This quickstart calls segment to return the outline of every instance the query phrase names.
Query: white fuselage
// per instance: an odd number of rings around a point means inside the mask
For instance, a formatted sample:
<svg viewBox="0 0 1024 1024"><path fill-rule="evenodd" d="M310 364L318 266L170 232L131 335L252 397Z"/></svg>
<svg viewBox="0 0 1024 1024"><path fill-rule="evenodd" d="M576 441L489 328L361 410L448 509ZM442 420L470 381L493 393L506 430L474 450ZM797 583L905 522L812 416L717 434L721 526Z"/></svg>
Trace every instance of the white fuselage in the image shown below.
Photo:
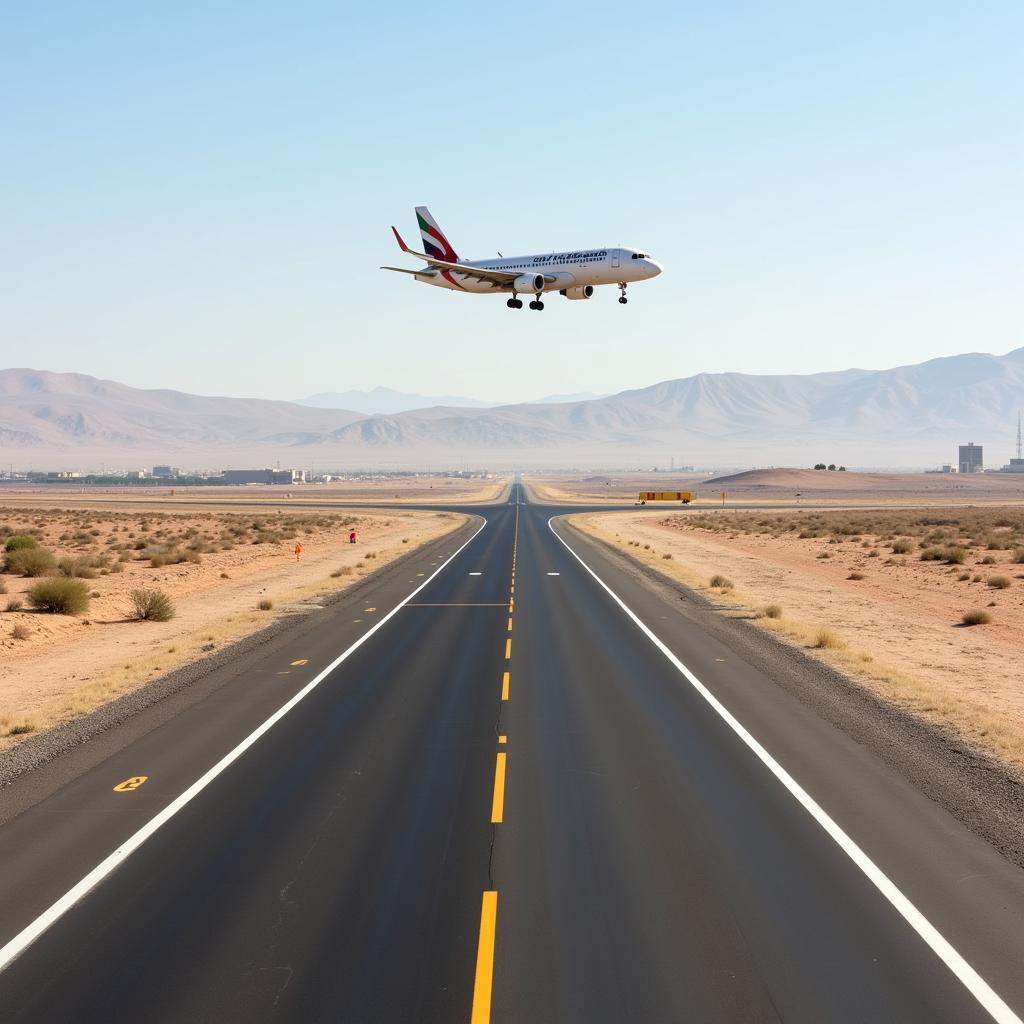
<svg viewBox="0 0 1024 1024"><path fill-rule="evenodd" d="M662 272L661 265L641 251L628 248L598 248L489 260L462 261L465 266L513 272L530 277L540 274L545 278L542 288L517 287L481 281L455 271L427 269L415 275L416 280L452 290L479 293L509 292L560 291L570 288L628 283L653 278Z"/></svg>

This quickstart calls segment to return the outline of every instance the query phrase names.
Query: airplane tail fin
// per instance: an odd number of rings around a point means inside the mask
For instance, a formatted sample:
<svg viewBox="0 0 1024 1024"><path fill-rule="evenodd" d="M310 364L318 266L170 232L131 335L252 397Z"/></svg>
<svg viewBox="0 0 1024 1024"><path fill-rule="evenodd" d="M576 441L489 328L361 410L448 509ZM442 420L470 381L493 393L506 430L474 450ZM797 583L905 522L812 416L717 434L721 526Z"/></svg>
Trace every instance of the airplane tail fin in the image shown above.
<svg viewBox="0 0 1024 1024"><path fill-rule="evenodd" d="M425 252L433 258L454 263L459 261L458 256L453 248L426 207L422 206L414 208L420 230Z"/></svg>

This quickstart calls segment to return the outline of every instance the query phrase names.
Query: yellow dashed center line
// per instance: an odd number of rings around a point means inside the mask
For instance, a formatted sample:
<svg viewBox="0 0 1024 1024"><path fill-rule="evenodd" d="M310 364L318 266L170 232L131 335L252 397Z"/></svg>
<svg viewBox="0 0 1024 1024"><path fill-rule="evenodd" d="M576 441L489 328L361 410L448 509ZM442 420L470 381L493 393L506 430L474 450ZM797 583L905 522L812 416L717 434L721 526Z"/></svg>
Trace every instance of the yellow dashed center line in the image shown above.
<svg viewBox="0 0 1024 1024"><path fill-rule="evenodd" d="M496 756L496 761L491 820L492 824L503 823L503 811L506 765L506 753L500 751Z"/></svg>
<svg viewBox="0 0 1024 1024"><path fill-rule="evenodd" d="M489 1024L491 1007L498 892L491 890L483 893L472 1011L470 1024Z"/></svg>
<svg viewBox="0 0 1024 1024"><path fill-rule="evenodd" d="M493 978L498 893L492 889L483 893L471 1019L470 1024L490 1024ZM503 751L496 754L495 774L491 818L492 825L503 823L504 796L507 754ZM507 624L507 632L511 633L513 625L515 577L517 561L519 510L518 505L516 511ZM501 701L509 701L510 671L504 671L502 678ZM511 660L512 640L510 636L506 638L505 661ZM501 733L498 737L498 743L503 746L507 744L507 736Z"/></svg>

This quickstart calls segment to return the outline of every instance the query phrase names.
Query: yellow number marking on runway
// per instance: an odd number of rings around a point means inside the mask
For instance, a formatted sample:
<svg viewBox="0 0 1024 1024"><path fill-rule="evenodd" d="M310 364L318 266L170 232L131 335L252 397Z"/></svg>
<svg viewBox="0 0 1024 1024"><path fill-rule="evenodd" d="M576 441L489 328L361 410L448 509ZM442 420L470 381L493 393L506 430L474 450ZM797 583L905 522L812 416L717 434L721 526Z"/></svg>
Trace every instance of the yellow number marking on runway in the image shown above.
<svg viewBox="0 0 1024 1024"><path fill-rule="evenodd" d="M118 792L130 792L136 790L147 781L148 776L139 776L131 777L121 782L113 787L113 791Z"/></svg>

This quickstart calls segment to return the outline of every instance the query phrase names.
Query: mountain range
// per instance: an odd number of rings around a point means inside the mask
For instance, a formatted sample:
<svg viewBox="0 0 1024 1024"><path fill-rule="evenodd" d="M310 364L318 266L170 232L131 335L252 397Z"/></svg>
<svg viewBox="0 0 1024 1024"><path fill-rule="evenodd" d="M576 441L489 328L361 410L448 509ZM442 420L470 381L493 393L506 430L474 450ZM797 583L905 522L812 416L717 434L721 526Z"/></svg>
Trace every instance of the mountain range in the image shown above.
<svg viewBox="0 0 1024 1024"><path fill-rule="evenodd" d="M469 397L429 395L403 392L379 386L368 391L352 390L341 392L322 392L297 400L298 404L319 408L352 410L366 415L387 415L439 406L450 406L464 408L494 408L504 403L482 401ZM606 396L590 392L580 392L569 394L555 394L532 400L529 404L544 404L583 401Z"/></svg>
<svg viewBox="0 0 1024 1024"><path fill-rule="evenodd" d="M459 396L434 396L403 392L379 386L368 391L352 390L341 392L322 392L297 400L298 404L318 408L351 410L366 415L387 415L436 406L452 406L468 408L489 408L497 404Z"/></svg>
<svg viewBox="0 0 1024 1024"><path fill-rule="evenodd" d="M689 463L706 466L807 465L822 460L871 467L928 466L955 459L955 445L972 440L985 446L988 465L1004 462L1012 453L1018 407L1024 406L1024 351L1023 347L1001 356L969 353L886 370L857 370L799 375L699 374L590 400L471 407L445 404L381 415L281 401L196 396L169 390L144 390L83 375L19 369L0 370L0 464L39 468L93 468L174 462L191 467L280 464L326 468L448 466L644 466Z"/></svg>

